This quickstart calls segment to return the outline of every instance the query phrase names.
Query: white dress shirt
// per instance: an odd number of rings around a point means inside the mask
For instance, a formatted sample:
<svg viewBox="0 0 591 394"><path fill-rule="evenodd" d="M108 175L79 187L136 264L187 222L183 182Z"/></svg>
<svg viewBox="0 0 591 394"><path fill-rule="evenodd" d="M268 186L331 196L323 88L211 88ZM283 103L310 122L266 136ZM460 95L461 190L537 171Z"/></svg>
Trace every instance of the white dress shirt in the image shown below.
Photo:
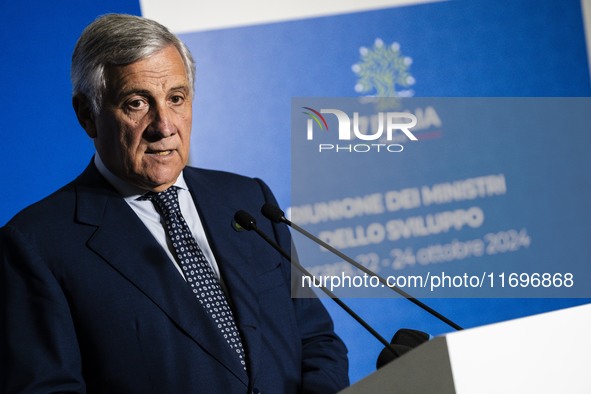
<svg viewBox="0 0 591 394"><path fill-rule="evenodd" d="M156 209L152 201L140 199L146 192L146 191L128 183L115 175L105 167L97 151L94 157L94 162L100 174L116 189L145 225L165 251L182 276L182 271L174 256L174 250L166 234L162 218L160 214ZM192 197L181 172L174 185L179 188L178 193L179 201L181 212L191 231L194 237L211 266L217 278L220 279L220 275L218 266L208 241L201 221Z"/></svg>

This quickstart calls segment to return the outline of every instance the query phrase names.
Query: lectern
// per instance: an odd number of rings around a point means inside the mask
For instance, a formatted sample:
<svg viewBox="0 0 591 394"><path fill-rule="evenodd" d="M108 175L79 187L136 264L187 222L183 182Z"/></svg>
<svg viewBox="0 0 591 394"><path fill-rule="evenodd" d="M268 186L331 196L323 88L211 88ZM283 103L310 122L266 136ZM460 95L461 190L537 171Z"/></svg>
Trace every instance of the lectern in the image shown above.
<svg viewBox="0 0 591 394"><path fill-rule="evenodd" d="M380 393L397 394L447 393L467 394L546 393L591 394L591 304L574 307L452 333L434 339L418 347L341 392L341 394L376 394Z"/></svg>

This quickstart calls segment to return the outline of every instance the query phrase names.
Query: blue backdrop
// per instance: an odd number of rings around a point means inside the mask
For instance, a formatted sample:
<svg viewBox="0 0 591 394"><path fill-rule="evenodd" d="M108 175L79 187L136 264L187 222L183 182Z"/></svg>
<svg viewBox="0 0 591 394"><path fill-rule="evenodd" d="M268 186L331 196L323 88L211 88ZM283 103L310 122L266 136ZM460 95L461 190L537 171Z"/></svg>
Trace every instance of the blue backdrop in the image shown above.
<svg viewBox="0 0 591 394"><path fill-rule="evenodd" d="M198 96L195 113L193 160L196 164L261 176L271 184L284 208L291 205L289 184L292 171L290 165L291 101L293 97L332 97L346 97L377 94L376 86L364 93L357 85L363 83L355 65L363 63L364 54L378 51L378 47L396 47L402 63L389 72L406 73L407 80L393 84L397 94L420 97L532 97L589 96L590 86L580 1L520 1L453 1L247 27L182 34L199 62L197 84ZM484 175L481 171L509 171L507 196L519 200L523 190L533 189L526 176L513 177L512 166L534 167L524 172L536 173L536 165L560 161L562 169L567 166L568 148L548 161L550 152L535 137L535 130L528 130L529 137L506 142L512 152L504 157L486 146L487 139L494 140L494 133L476 129L467 144L457 144L458 136L448 129L443 138L427 141L421 148L436 153L430 161L428 151L412 156L414 162L401 164L413 170L411 179L391 180L379 190L395 190ZM587 302L580 299L430 299L426 301L465 328ZM402 299L349 299L349 304L388 338L400 327L412 327L437 335L451 329ZM351 353L351 378L355 380L371 372L381 345L329 301L325 303L335 318L338 331L345 339ZM584 159L573 168L583 191L588 190L589 180L584 170L591 164L584 154L586 134L578 135L577 139L561 138L558 130L556 139L581 147L573 160ZM543 220L544 209L556 209L560 193L554 195L551 206L544 207L543 188L536 198L530 195L519 207L534 207L534 221ZM514 219L514 211L503 212L507 199L489 201L488 220L504 223ZM308 198L316 185L310 177L310 182L296 180L292 192ZM363 178L363 171L352 173L334 173L317 181L338 185L332 180ZM312 175L325 174L316 162L302 160L292 164ZM586 228L585 217L589 207L582 192L575 202L581 206L579 227ZM490 160L486 170L473 167L481 155ZM573 242L563 233L563 243L554 245L553 252L557 252ZM584 256L584 245L575 242L576 256ZM355 195L370 193L376 190L360 186ZM544 180L541 167L534 181ZM498 224L485 230L511 228ZM336 186L329 191L337 195L340 187ZM537 245L544 245L543 239L536 238ZM535 143L525 147L528 138ZM493 147L504 145L498 139ZM545 135L543 141L553 140Z"/></svg>

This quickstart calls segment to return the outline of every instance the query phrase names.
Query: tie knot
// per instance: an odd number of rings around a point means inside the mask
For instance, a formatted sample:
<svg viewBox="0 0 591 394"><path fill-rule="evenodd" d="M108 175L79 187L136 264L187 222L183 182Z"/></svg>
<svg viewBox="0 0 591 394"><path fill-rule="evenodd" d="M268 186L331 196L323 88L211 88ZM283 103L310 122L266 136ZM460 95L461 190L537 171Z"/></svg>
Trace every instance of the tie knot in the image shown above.
<svg viewBox="0 0 591 394"><path fill-rule="evenodd" d="M157 207L163 215L167 216L167 215L180 213L180 208L178 198L178 187L172 185L171 187L161 192L156 193L154 192L145 193L144 198L152 201Z"/></svg>

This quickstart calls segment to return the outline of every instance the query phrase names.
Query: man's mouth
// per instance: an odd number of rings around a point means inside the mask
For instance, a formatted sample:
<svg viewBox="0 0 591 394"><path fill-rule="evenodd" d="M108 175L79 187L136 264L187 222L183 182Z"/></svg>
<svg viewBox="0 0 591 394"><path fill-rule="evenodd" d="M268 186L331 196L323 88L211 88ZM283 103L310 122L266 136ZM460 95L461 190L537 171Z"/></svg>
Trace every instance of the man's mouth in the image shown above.
<svg viewBox="0 0 591 394"><path fill-rule="evenodd" d="M146 152L146 153L159 156L165 156L169 155L174 151L172 150L150 150Z"/></svg>

